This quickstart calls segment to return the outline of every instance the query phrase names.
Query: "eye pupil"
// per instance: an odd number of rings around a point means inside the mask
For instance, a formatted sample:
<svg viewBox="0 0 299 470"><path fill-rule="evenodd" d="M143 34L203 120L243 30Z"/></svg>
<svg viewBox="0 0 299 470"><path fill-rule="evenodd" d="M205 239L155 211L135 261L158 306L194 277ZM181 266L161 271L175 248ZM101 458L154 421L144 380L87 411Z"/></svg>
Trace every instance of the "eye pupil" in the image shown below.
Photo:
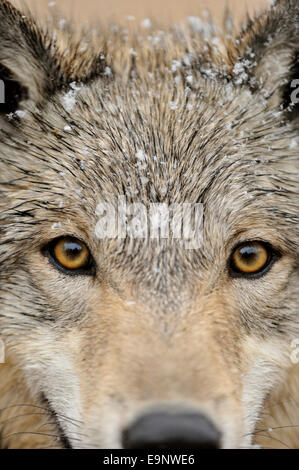
<svg viewBox="0 0 299 470"><path fill-rule="evenodd" d="M66 256L73 258L77 257L82 251L83 248L78 243L74 242L66 241L64 244L64 249Z"/></svg>
<svg viewBox="0 0 299 470"><path fill-rule="evenodd" d="M258 250L257 247L248 245L249 246L244 247L240 249L240 255L244 260L245 261L253 261L257 258L258 254Z"/></svg>

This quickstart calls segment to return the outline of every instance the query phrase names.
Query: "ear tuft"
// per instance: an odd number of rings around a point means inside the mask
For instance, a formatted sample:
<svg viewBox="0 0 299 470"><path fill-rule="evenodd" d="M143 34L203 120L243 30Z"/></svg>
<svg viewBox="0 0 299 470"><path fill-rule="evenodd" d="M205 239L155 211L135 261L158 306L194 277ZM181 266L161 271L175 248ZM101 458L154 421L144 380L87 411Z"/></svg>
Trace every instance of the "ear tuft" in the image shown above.
<svg viewBox="0 0 299 470"><path fill-rule="evenodd" d="M23 15L6 0L0 1L0 81L1 85L0 106L0 115L11 113L17 110L24 101L30 100L36 103L40 102L48 96L62 80L62 75L59 68L55 54L55 46L49 39L40 29L32 18L28 15Z"/></svg>
<svg viewBox="0 0 299 470"><path fill-rule="evenodd" d="M285 110L287 118L291 120L298 116L298 103L292 102L293 91L292 84L293 80L299 78L299 4L298 0L277 0L268 11L253 20L249 21L246 28L237 40L238 48L234 70L242 72L253 91L260 92L269 100L269 104Z"/></svg>

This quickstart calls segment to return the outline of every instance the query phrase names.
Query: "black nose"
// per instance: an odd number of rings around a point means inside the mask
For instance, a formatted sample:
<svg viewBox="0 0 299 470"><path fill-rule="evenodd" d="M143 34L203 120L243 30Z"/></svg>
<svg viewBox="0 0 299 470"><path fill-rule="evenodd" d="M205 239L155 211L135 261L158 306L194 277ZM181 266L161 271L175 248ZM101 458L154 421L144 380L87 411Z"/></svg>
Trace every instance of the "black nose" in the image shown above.
<svg viewBox="0 0 299 470"><path fill-rule="evenodd" d="M161 449L170 448L190 448L213 449L219 448L220 442L220 433L209 419L200 414L186 413L177 414L163 413L156 412L142 416L123 432L123 447L126 449L136 449L141 448L145 449L152 448Z"/></svg>

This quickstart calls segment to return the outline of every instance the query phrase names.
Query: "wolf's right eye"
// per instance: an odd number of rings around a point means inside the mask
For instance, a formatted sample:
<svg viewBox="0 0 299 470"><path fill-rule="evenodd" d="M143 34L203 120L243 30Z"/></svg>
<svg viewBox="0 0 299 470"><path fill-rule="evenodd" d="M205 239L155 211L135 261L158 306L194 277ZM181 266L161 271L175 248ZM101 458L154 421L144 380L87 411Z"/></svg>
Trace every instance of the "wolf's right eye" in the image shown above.
<svg viewBox="0 0 299 470"><path fill-rule="evenodd" d="M68 274L92 274L92 266L93 268L92 258L89 250L85 243L74 237L66 236L54 240L44 249L44 253L47 255L54 266L62 270Z"/></svg>

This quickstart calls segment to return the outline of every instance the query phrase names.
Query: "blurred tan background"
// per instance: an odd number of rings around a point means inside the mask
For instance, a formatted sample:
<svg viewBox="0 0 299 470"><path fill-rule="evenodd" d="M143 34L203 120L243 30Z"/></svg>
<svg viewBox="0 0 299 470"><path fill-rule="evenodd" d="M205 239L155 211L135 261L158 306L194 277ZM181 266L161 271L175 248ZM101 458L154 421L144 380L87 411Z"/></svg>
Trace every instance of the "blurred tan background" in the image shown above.
<svg viewBox="0 0 299 470"><path fill-rule="evenodd" d="M197 16L204 10L210 10L215 18L219 21L227 4L232 9L238 20L243 17L248 12L251 14L270 4L270 0L59 0L55 1L45 0L25 0L29 6L35 6L38 12L50 10L56 7L62 12L64 16L77 21L84 22L91 18L93 21L97 18L103 20L110 20L127 21L129 16L129 20L134 21L133 15L137 22L145 18L151 17L163 22L176 22L182 20L187 16ZM11 0L13 4L20 6L23 0Z"/></svg>

